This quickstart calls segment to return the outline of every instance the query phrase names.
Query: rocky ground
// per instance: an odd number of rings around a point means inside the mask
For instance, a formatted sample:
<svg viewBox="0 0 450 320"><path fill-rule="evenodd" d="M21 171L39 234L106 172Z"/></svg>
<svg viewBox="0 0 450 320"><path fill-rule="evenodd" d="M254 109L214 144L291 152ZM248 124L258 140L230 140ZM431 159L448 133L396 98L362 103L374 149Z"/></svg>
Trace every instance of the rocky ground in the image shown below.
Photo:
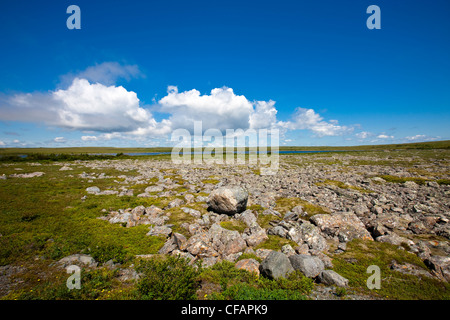
<svg viewBox="0 0 450 320"><path fill-rule="evenodd" d="M424 158L418 151L405 157L403 153L343 153L303 155L282 155L279 170L273 175L262 175L257 165L174 164L169 160L120 160L73 162L61 164L61 170L71 174L72 168L84 166L87 171L73 176L85 182L86 190L80 197L84 200L101 195L133 197L168 200L159 205L113 208L103 208L97 218L112 224L122 224L126 229L148 224L147 237L163 237L166 241L157 253L166 255L179 255L194 263L199 260L205 268L224 260L236 262L236 267L248 270L269 278L283 277L293 270L299 270L306 276L320 283L309 297L313 299L337 299L334 287L349 288L349 280L334 270L333 260L346 253L353 239L387 243L414 254L423 262L426 268L411 264L392 261L390 268L401 273L448 282L450 278L450 207L449 164L446 152L437 152ZM114 184L102 190L95 182L106 178L114 179ZM346 296L351 299L373 299L373 296L355 293ZM93 168L98 172L113 170L122 174L91 173ZM33 179L43 173L21 175L25 179ZM278 247L263 246L277 238ZM12 267L6 267L1 278L13 271ZM239 259L244 254L250 258Z"/></svg>

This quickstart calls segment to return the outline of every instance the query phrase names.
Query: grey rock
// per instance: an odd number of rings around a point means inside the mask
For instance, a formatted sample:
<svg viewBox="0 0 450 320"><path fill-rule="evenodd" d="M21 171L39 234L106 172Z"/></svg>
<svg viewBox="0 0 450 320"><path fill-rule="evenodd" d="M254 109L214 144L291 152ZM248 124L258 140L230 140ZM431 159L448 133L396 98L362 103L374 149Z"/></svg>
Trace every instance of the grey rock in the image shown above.
<svg viewBox="0 0 450 320"><path fill-rule="evenodd" d="M159 185L154 185L156 186L150 186L148 187L144 190L146 194L147 193L158 192L162 192L164 189L164 187Z"/></svg>
<svg viewBox="0 0 450 320"><path fill-rule="evenodd" d="M167 237L171 235L172 234L172 230L170 227L166 226L152 226L154 227L150 227L149 232L145 235L150 236L159 236L161 235Z"/></svg>
<svg viewBox="0 0 450 320"><path fill-rule="evenodd" d="M306 277L310 278L314 278L318 276L325 268L324 264L320 258L312 256L303 254L299 255L293 255L289 257L291 263L293 268L302 272Z"/></svg>
<svg viewBox="0 0 450 320"><path fill-rule="evenodd" d="M259 267L260 274L271 279L276 279L282 277L286 277L290 273L294 271L294 270L288 257L284 254L280 252L275 251L271 251L267 257L263 260Z"/></svg>
<svg viewBox="0 0 450 320"><path fill-rule="evenodd" d="M81 265L89 267L96 267L98 263L96 262L94 258L89 255L83 254L75 254L63 258L58 261L58 264L65 268L66 268L71 265L76 265L80 266Z"/></svg>
<svg viewBox="0 0 450 320"><path fill-rule="evenodd" d="M98 187L94 186L86 188L86 192L87 192L91 194L96 194L100 193L100 189Z"/></svg>
<svg viewBox="0 0 450 320"><path fill-rule="evenodd" d="M331 286L332 285L340 287L348 287L348 279L345 278L340 275L333 270L324 270L319 274L318 279L321 283Z"/></svg>
<svg viewBox="0 0 450 320"><path fill-rule="evenodd" d="M289 256L297 254L296 253L294 249L293 249L291 245L287 244L283 246L282 245L281 252L283 253L289 257Z"/></svg>

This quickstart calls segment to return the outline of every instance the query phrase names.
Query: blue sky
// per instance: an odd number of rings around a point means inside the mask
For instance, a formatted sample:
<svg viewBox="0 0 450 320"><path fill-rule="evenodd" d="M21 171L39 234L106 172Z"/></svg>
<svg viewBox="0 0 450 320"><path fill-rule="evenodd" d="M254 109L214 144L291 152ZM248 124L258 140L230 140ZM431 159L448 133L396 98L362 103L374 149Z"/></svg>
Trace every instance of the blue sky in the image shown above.
<svg viewBox="0 0 450 320"><path fill-rule="evenodd" d="M2 3L0 9L0 147L111 146L169 146L171 133L178 128L192 129L193 120L202 120L204 129L254 129L275 128L281 130L280 145L352 145L412 142L449 139L450 101L449 1L366 1L362 0L326 1L132 1L74 1L11 1ZM81 8L81 30L68 30L66 8L73 3ZM381 30L368 30L366 8L373 3L381 8Z"/></svg>

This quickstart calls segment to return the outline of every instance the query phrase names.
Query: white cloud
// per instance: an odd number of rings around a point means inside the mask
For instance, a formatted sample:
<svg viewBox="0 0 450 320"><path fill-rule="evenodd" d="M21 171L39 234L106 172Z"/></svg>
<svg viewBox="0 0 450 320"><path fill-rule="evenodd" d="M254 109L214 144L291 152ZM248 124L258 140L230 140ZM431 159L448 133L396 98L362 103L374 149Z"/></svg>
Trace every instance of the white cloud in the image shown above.
<svg viewBox="0 0 450 320"><path fill-rule="evenodd" d="M410 140L408 141L422 140L428 137L425 135L417 134L419 135L405 137L405 139Z"/></svg>
<svg viewBox="0 0 450 320"><path fill-rule="evenodd" d="M6 145L5 142L4 142L0 140L0 146L5 146Z"/></svg>
<svg viewBox="0 0 450 320"><path fill-rule="evenodd" d="M68 89L64 90L59 90L52 93L53 100L56 100L59 106L55 111L58 116L55 125L72 129L85 130L108 131L129 131L138 126L146 125L152 117L149 111L140 107L136 92L128 91L121 86L105 86L98 83L92 84L85 79L76 78Z"/></svg>
<svg viewBox="0 0 450 320"><path fill-rule="evenodd" d="M82 136L81 139L83 141L96 141L98 140L97 136Z"/></svg>
<svg viewBox="0 0 450 320"><path fill-rule="evenodd" d="M80 78L85 79L93 83L100 83L106 85L112 85L116 83L118 79L124 79L129 82L133 78L138 78L144 76L139 69L137 65L123 65L116 62L104 62L102 63L91 66L84 70L75 74L71 73L65 75L61 77L63 84L68 85L72 82L74 78Z"/></svg>
<svg viewBox="0 0 450 320"><path fill-rule="evenodd" d="M371 134L373 133L362 131L364 132L360 132L354 135L356 136L356 137L360 139L366 139L374 134Z"/></svg>
<svg viewBox="0 0 450 320"><path fill-rule="evenodd" d="M414 142L418 142L423 141L421 142L432 141L437 140L441 138L440 136L431 137L426 135L420 134L416 134L418 135L410 136L405 137L406 140Z"/></svg>
<svg viewBox="0 0 450 320"><path fill-rule="evenodd" d="M394 136L390 135L381 134L376 137L379 139L394 139Z"/></svg>
<svg viewBox="0 0 450 320"><path fill-rule="evenodd" d="M277 111L275 107L274 108L275 102L271 100L267 102L265 101L256 101L254 110L250 113L249 118L249 127L252 129L270 128L276 124L276 117Z"/></svg>
<svg viewBox="0 0 450 320"><path fill-rule="evenodd" d="M66 89L62 89L45 94L39 93L34 94L29 93L12 96L0 102L0 120L15 121L43 122L47 125L76 130L108 132L124 132L133 131L139 128L154 126L155 122L150 112L139 105L139 100L135 92L127 90L121 86L106 86L98 83L92 84L85 79L75 78L70 86Z"/></svg>
<svg viewBox="0 0 450 320"><path fill-rule="evenodd" d="M196 89L180 92L176 86L168 86L167 95L156 102L155 110L170 115L157 122L149 110L143 107L136 93L114 84L116 80L142 76L137 66L122 65L114 62L106 62L86 69L75 76L66 74L65 79L72 81L65 87L52 91L17 94L12 96L0 95L0 120L42 123L48 126L81 131L85 134L77 141L106 141L114 139L133 140L147 143L150 139L167 138L176 128L184 128L193 133L193 123L201 120L203 133L209 129L217 129L224 133L228 129L256 129L280 129L280 140L288 130L308 130L318 137L343 135L351 133L355 127L341 126L337 120L326 120L312 109L297 108L289 121L277 121L277 109L273 100L265 101L252 101L243 95L236 94L231 87L213 88L208 94L202 94ZM67 142L63 137L56 137L53 142ZM365 138L367 133L363 132L356 135Z"/></svg>
<svg viewBox="0 0 450 320"><path fill-rule="evenodd" d="M63 137L55 137L53 141L58 143L62 143L66 142L66 139Z"/></svg>
<svg viewBox="0 0 450 320"><path fill-rule="evenodd" d="M199 91L195 89L179 93L177 87L173 86L169 86L168 91L168 95L158 101L161 106L161 110L171 114L169 119L173 129L182 128L189 129L192 133L194 121L202 121L203 131L212 128L216 128L220 130L241 128L245 129L249 127L249 122L250 116L254 111L252 103L242 95L236 95L231 88L224 87L212 89L209 95L201 95Z"/></svg>
<svg viewBox="0 0 450 320"><path fill-rule="evenodd" d="M281 122L280 121L280 125L288 129L293 130L308 130L312 131L315 135L319 137L328 136L337 136L349 133L353 131L352 127L343 126L339 125L337 120L324 121L322 117L312 109L301 108L297 108L293 116L293 121Z"/></svg>

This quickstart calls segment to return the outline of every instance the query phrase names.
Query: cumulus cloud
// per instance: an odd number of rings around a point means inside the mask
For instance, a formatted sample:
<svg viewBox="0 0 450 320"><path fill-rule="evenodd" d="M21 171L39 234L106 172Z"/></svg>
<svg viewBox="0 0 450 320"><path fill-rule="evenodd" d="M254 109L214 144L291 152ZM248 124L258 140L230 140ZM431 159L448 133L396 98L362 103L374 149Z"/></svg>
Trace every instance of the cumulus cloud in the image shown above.
<svg viewBox="0 0 450 320"><path fill-rule="evenodd" d="M86 79L75 78L70 86L66 89L62 89L45 94L39 93L31 93L16 95L0 103L0 120L42 122L48 125L69 129L90 131L111 132L124 132L136 130L137 128L151 126L155 123L150 111L139 106L139 100L135 92L127 90L121 86L107 86L98 83L92 84Z"/></svg>
<svg viewBox="0 0 450 320"><path fill-rule="evenodd" d="M71 79L65 86L52 91L44 92L23 93L14 95L0 95L0 121L17 121L38 123L53 127L84 132L79 142L89 142L108 141L114 139L131 140L147 142L151 139L167 138L177 128L187 129L192 135L195 121L202 121L202 133L214 128L225 135L227 129L241 130L279 129L281 139L288 130L308 130L317 137L345 135L352 132L354 128L341 125L337 120L326 120L312 109L297 108L289 121L284 122L277 120L276 101L251 101L246 96L235 93L231 87L213 88L208 94L202 94L196 89L180 92L176 86L168 86L167 95L155 102L152 110L169 115L157 122L150 110L142 105L136 93L114 83L119 79L128 80L142 75L137 66L124 65L114 62L106 62L88 68L74 75L66 75L65 79ZM68 142L62 137L56 137L52 142L59 143ZM359 137L365 138L363 131Z"/></svg>
<svg viewBox="0 0 450 320"><path fill-rule="evenodd" d="M330 136L337 136L350 133L355 129L351 127L343 126L339 125L337 120L332 120L326 121L317 113L313 109L301 108L297 108L292 118L294 120L285 122L280 122L280 125L288 129L293 130L308 130L312 131L315 135L319 137Z"/></svg>
<svg viewBox="0 0 450 320"><path fill-rule="evenodd" d="M138 126L146 125L152 117L149 111L140 107L138 98L136 93L125 89L121 86L106 86L98 83L92 84L85 79L76 78L68 89L64 90L59 90L52 93L52 97L60 107L55 110L58 116L56 125L72 129L85 130L108 131L129 131Z"/></svg>
<svg viewBox="0 0 450 320"><path fill-rule="evenodd" d="M0 140L0 146L5 146L6 144L6 143Z"/></svg>
<svg viewBox="0 0 450 320"><path fill-rule="evenodd" d="M199 91L195 89L178 93L178 88L174 86L169 86L167 95L158 101L162 111L171 114L169 119L173 129L182 128L187 129L193 133L193 125L194 121L202 121L204 131L213 127L221 130L242 128L243 129L249 128L249 118L253 111L253 105L244 95L236 95L231 88L224 87L212 89L209 95L201 95Z"/></svg>

